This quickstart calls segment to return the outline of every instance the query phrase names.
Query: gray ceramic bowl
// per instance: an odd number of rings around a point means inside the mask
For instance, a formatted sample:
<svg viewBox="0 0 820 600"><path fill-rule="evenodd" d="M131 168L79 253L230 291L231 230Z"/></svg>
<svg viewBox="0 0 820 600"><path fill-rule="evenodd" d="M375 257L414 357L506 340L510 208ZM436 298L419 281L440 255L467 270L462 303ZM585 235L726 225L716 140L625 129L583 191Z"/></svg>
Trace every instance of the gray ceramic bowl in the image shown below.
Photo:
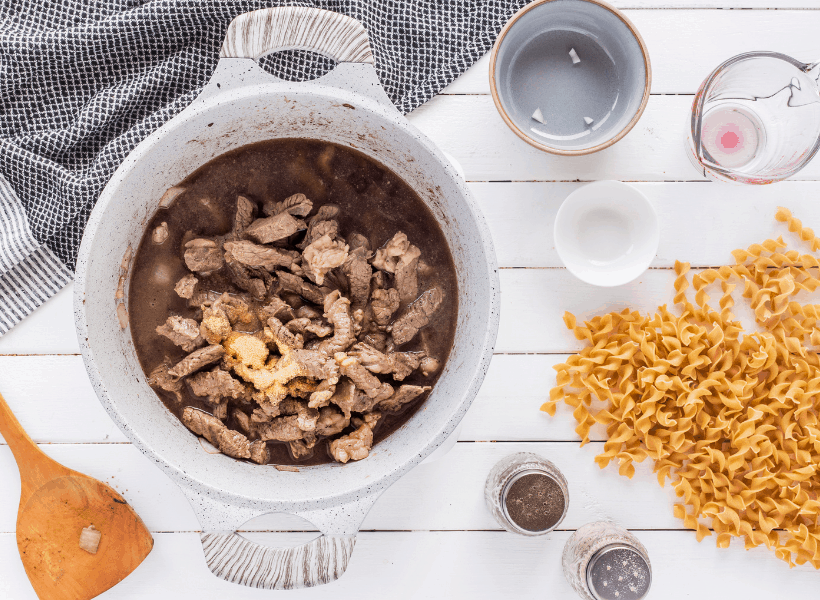
<svg viewBox="0 0 820 600"><path fill-rule="evenodd" d="M578 155L592 153L610 146L629 132L643 112L648 100L651 84L651 67L645 44L634 26L620 11L600 0L537 0L517 12L501 32L491 53L490 86L497 109L508 126L522 139L541 150L560 155Z"/></svg>

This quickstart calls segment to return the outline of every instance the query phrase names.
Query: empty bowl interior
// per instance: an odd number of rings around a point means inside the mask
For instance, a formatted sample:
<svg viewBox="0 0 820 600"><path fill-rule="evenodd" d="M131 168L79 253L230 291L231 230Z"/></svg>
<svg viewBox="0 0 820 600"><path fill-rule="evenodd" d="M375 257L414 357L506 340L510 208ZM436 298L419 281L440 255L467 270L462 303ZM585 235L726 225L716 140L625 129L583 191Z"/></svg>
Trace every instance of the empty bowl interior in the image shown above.
<svg viewBox="0 0 820 600"><path fill-rule="evenodd" d="M595 183L585 186L569 195L560 208L555 221L555 238L556 250L567 269L584 281L597 285L608 286L619 285L633 280L646 270L654 258L659 242L659 227L655 211L645 196L627 184L612 181Z"/></svg>
<svg viewBox="0 0 820 600"><path fill-rule="evenodd" d="M626 23L612 10L589 0L552 0L532 7L515 20L499 43L494 67L494 81L499 102L510 121L525 136L540 144L559 150L575 151L589 149L604 143L618 135L641 109L647 80L645 57L640 43ZM536 108L540 110L544 123L533 118Z"/></svg>

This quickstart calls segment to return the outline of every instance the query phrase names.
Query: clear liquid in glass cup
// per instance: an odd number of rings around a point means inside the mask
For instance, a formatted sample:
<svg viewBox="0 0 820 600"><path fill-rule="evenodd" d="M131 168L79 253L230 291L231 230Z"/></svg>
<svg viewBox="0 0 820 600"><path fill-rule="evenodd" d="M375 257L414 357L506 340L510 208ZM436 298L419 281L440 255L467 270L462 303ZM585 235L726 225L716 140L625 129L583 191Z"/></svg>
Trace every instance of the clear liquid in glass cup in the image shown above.
<svg viewBox="0 0 820 600"><path fill-rule="evenodd" d="M694 100L686 141L687 153L696 168L711 179L751 184L767 184L792 176L809 162L820 147L820 96L818 89L820 63L804 64L782 54L770 52L752 52L737 56L720 65L702 84Z"/></svg>

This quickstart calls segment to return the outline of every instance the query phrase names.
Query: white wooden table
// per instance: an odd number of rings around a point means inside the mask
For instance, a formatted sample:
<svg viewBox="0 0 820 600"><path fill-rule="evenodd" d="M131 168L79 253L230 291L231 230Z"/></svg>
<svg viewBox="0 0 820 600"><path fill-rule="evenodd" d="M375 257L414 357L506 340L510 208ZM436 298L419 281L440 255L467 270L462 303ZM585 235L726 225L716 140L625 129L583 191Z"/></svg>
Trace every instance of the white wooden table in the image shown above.
<svg viewBox="0 0 820 600"><path fill-rule="evenodd" d="M717 266L730 260L730 251L787 231L773 220L776 206L784 204L809 225L820 229L820 159L807 167L792 181L754 189L704 182L691 167L683 151L684 122L698 84L719 62L745 50L776 50L808 62L820 58L820 0L618 0L646 39L653 66L653 93L643 118L629 135L607 151L577 159L544 155L519 140L504 126L488 94L486 57L440 95L408 117L460 163L493 233L501 269L502 317L495 357L482 390L463 423L458 445L441 460L417 467L381 497L365 521L347 574L335 584L310 590L271 592L234 586L212 576L204 565L195 516L177 487L129 443L100 407L84 371L73 327L71 285L0 341L0 389L30 435L61 463L112 484L133 504L155 536L155 549L135 573L100 599L162 599L357 598L423 599L576 598L561 574L560 554L570 531L589 521L610 517L636 532L650 553L655 578L650 597L658 600L740 598L745 600L819 597L820 574L807 567L791 569L762 547L746 553L740 543L719 551L711 537L700 544L672 515L672 489L659 487L646 464L631 481L619 476L615 467L600 471L592 460L603 444L600 429L586 448L579 448L570 411L561 406L555 419L537 411L555 380L551 366L580 347L560 320L564 309L585 316L628 305L646 311L671 301L674 259L690 261L694 266ZM634 283L615 289L593 288L574 279L561 265L550 238L554 216L563 199L583 182L608 178L632 181L656 204L663 229L655 267ZM553 459L570 481L571 506L560 532L527 540L500 530L483 505L483 484L490 467L503 456L524 449ZM7 445L0 446L0 600L35 599L18 558L14 535L19 489L18 474ZM248 537L282 545L304 542L316 535L309 525L292 517L270 515L246 524Z"/></svg>

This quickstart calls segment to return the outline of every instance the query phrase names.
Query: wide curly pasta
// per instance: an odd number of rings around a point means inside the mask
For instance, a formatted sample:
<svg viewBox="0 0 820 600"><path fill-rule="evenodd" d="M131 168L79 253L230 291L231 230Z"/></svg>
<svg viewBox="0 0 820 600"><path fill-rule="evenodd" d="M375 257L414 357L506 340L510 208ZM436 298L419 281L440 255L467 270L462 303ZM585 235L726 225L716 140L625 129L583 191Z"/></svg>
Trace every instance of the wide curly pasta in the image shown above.
<svg viewBox="0 0 820 600"><path fill-rule="evenodd" d="M787 250L782 238L734 251L735 265L699 271L689 279L689 264L676 262L675 301L681 312L675 315L664 306L651 316L625 310L596 317L580 326L570 312L564 315L565 325L588 346L557 367L557 384L541 409L553 416L559 400L572 407L582 445L588 442L590 429L596 422L605 425L608 438L596 462L602 468L617 460L620 474L632 477L635 463L650 457L661 486L668 477L682 503L674 505L674 515L696 532L699 541L715 531L718 547L727 547L732 536L744 537L747 549L764 544L791 565L809 563L820 569L820 360L813 347L820 345L820 305L795 302L795 294L820 288L820 263L815 256ZM749 302L761 331L747 334L731 312L736 290ZM815 251L820 245L815 235L782 207L776 216ZM719 282L722 293L717 310L710 307L707 290Z"/></svg>

